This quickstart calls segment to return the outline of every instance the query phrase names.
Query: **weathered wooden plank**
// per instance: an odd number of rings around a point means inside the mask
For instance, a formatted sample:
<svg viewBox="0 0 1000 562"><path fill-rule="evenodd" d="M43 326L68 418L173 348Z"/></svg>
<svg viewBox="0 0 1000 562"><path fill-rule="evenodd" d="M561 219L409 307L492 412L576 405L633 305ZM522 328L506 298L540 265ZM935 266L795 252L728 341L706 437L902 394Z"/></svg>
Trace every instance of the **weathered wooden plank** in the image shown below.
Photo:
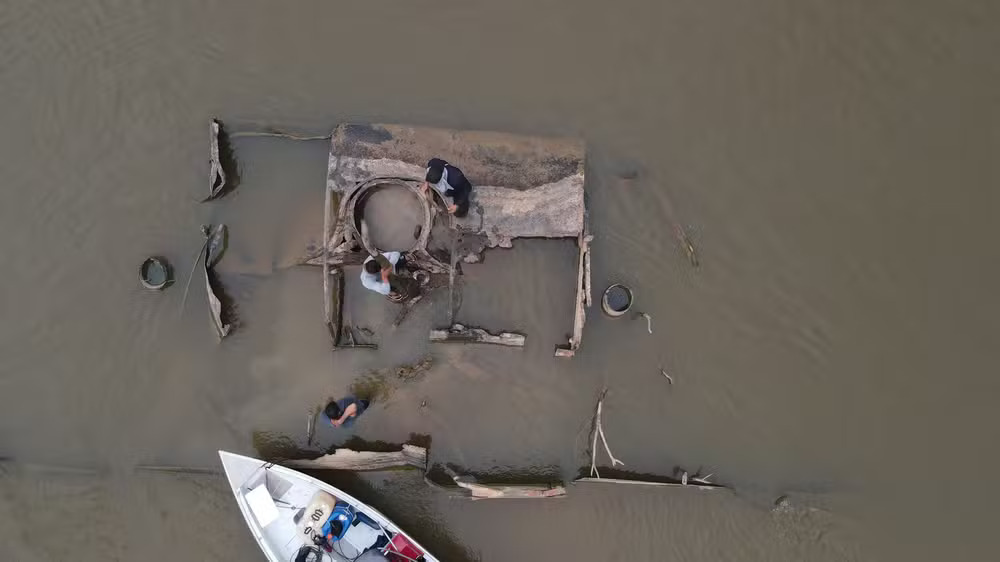
<svg viewBox="0 0 1000 562"><path fill-rule="evenodd" d="M324 321L330 330L331 336L335 345L337 340L336 330L333 324L333 297L330 286L330 276L329 249L325 246L325 242L329 239L330 227L330 210L331 192L330 188L325 190L324 211L324 221L323 234L321 239L324 244L322 248L322 271L323 279L322 283L323 289L323 305Z"/></svg>
<svg viewBox="0 0 1000 562"><path fill-rule="evenodd" d="M502 332L496 335L491 334L483 329L467 327L461 324L454 324L451 328L444 330L430 330L430 341L438 343L473 343L492 344L513 347L523 347L527 338L521 334L506 332Z"/></svg>
<svg viewBox="0 0 1000 562"><path fill-rule="evenodd" d="M475 483L456 481L457 485L468 490L473 499L519 499L564 497L566 493L564 486L534 485L490 485Z"/></svg>
<svg viewBox="0 0 1000 562"><path fill-rule="evenodd" d="M282 461L282 465L291 468L320 470L324 469L362 471L372 471L409 466L422 469L426 469L427 457L427 452L425 448L412 445L404 444L401 451L389 452L356 451L349 449L338 449L333 453L313 459L302 459Z"/></svg>
<svg viewBox="0 0 1000 562"><path fill-rule="evenodd" d="M600 483L621 484L670 487L695 488L703 490L707 490L728 489L723 485L693 483L685 484L677 482L663 482L606 478L583 477L573 481L573 483Z"/></svg>
<svg viewBox="0 0 1000 562"><path fill-rule="evenodd" d="M513 485L497 485L478 483L474 477L466 475L459 475L452 469L444 466L444 471L450 476L457 486L468 491L469 495L472 499L515 499L548 498L562 497L566 495L565 487L561 485L543 484ZM425 481L432 486L439 487L434 483L425 477Z"/></svg>

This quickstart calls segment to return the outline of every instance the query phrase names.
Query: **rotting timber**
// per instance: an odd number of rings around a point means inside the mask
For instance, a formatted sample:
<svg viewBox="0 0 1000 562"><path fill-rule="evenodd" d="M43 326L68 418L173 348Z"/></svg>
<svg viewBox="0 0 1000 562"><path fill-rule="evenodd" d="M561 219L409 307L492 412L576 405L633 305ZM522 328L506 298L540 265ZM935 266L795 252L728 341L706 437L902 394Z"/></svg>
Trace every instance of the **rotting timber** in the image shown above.
<svg viewBox="0 0 1000 562"><path fill-rule="evenodd" d="M579 247L575 313L569 343L556 349L556 356L571 357L580 346L586 309L590 304L590 237L584 193L584 145L578 139L537 137L494 132L466 131L397 125L369 125L341 124L331 133L324 215L323 246L307 258L306 263L323 267L324 315L336 347L359 347L345 342L342 315L344 266L362 264L367 257L384 251L373 245L366 228L364 210L369 197L378 190L394 186L410 190L423 206L423 224L418 227L412 247L406 252L408 263L429 275L424 291L449 288L449 321L454 322L461 286L461 264L481 262L483 251L490 248L510 248L515 238L573 238ZM445 212L445 202L435 190L429 190L430 198L419 193L427 161L438 156L460 167L474 184L469 215L459 219ZM461 334L462 343L492 343L488 338L477 340L450 325L432 333L432 341L450 341L446 334ZM416 302L403 304L402 317Z"/></svg>

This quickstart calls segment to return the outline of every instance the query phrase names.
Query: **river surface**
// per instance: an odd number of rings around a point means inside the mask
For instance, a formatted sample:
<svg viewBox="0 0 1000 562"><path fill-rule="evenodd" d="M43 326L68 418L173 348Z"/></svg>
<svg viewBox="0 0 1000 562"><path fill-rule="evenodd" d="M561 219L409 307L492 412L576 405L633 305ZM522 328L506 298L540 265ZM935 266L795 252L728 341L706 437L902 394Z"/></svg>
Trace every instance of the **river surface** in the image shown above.
<svg viewBox="0 0 1000 562"><path fill-rule="evenodd" d="M0 558L7 560L263 560L220 476L137 472L141 463L217 468L217 449L254 453L254 433L304 439L306 411L325 397L343 394L360 375L432 357L425 375L390 387L350 432L365 439L402 442L413 432L432 436L431 460L485 473L540 472L572 477L587 463L585 435L599 389L609 387L603 421L610 446L629 471L670 475L675 466L711 473L732 492L579 484L562 500L470 502L436 496L413 472L339 477L447 560L697 560L701 561L996 560L1000 457L997 216L1000 157L1000 3L986 1L679 0L446 2L0 0L0 250L6 261L0 287L0 458ZM437 299L391 330L394 309L350 280L347 314L367 320L380 351L329 351L318 270L293 266L298 252L321 232L326 143L255 137L234 138L242 184L219 202L200 203L207 193L207 122L213 116L240 130L282 129L322 136L339 122L388 122L583 137L588 143L587 189L592 216L594 288L625 282L652 321L608 318L591 308L582 348L571 361L551 356L570 330L576 253L572 242L532 240L487 253L485 264L469 267L460 321L528 333L524 351L427 345L425 330L444 321ZM222 220L230 225L230 249L218 268L240 318L231 337L217 345L207 315L202 278L196 277L183 310L184 281L202 242L199 225ZM139 287L137 265L151 253L171 260L178 282L160 294ZM685 227L699 252L701 267L692 268L673 233ZM320 446L338 444L351 434L320 428Z"/></svg>

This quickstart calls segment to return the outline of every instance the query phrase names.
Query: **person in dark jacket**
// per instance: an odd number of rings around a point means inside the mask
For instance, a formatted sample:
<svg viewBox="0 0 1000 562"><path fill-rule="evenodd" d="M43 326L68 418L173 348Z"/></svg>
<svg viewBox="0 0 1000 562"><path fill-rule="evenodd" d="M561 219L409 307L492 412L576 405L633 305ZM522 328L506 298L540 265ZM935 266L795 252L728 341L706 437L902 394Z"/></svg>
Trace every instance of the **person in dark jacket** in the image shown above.
<svg viewBox="0 0 1000 562"><path fill-rule="evenodd" d="M427 165L425 180L421 187L422 192L426 193L429 187L432 187L445 197L450 197L454 203L448 206L448 211L458 217L465 217L469 210L472 185L460 169L439 158L432 158Z"/></svg>
<svg viewBox="0 0 1000 562"><path fill-rule="evenodd" d="M367 409L370 404L368 400L359 399L353 395L349 395L339 400L329 402L322 412L322 417L335 427L350 427L361 414Z"/></svg>

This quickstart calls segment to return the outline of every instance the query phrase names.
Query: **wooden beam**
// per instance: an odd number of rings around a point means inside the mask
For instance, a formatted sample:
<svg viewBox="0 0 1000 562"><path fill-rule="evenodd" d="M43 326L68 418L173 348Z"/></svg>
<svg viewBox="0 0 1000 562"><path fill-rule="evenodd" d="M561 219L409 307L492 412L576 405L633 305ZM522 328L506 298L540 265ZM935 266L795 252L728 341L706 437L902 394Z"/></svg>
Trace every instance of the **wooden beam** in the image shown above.
<svg viewBox="0 0 1000 562"><path fill-rule="evenodd" d="M290 468L320 470L326 469L360 471L375 471L408 466L422 469L426 469L427 453L425 448L404 444L401 451L389 452L356 451L349 449L337 449L334 453L311 459L286 460L279 464Z"/></svg>
<svg viewBox="0 0 1000 562"><path fill-rule="evenodd" d="M525 345L526 337L521 334L506 332L502 332L497 335L491 334L483 329L466 327L461 324L453 324L451 328L444 330L430 330L430 342L443 343L473 343L492 344L513 347L521 347Z"/></svg>

